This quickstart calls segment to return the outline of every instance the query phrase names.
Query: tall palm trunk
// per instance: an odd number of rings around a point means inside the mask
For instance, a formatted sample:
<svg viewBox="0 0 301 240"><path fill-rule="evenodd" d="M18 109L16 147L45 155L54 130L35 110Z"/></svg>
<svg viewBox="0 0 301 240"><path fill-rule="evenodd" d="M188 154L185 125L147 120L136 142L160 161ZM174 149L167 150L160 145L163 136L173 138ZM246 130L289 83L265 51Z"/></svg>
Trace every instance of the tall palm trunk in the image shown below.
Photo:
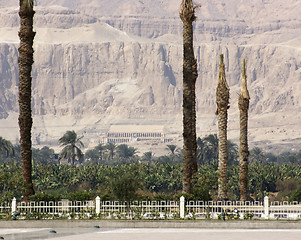
<svg viewBox="0 0 301 240"><path fill-rule="evenodd" d="M32 2L27 0L19 0L20 8L19 12L20 20L20 24L19 39L20 37L19 57L18 61L19 65L19 120L18 118L20 133L21 160L23 176L25 181L23 192L24 200L28 200L30 196L34 194L34 191L32 181L32 153L31 149L32 145L31 138L32 118L31 103L31 88L32 82L31 73L33 61L33 41L35 34L33 31L33 18L34 14Z"/></svg>
<svg viewBox="0 0 301 240"><path fill-rule="evenodd" d="M218 147L219 151L218 176L218 199L223 200L227 200L227 164L228 166L227 160L228 156L227 155L227 117L228 119L227 111L229 107L229 89L228 85L226 81L225 70L225 66L223 62L223 56L221 53L220 57L219 74L218 83L216 91L216 96L217 110L216 114L218 115L218 135L219 143Z"/></svg>
<svg viewBox="0 0 301 240"><path fill-rule="evenodd" d="M197 148L196 139L196 130L195 89L195 85L198 74L197 71L197 65L196 60L194 56L193 43L193 29L192 22L196 20L195 11L196 6L193 6L192 0L182 0L180 11L180 17L183 23L183 92L183 192L188 193L192 193L192 180L193 176L197 171L196 152Z"/></svg>
<svg viewBox="0 0 301 240"><path fill-rule="evenodd" d="M247 82L246 69L245 60L243 60L242 75L241 90L238 101L238 104L240 112L240 138L239 161L239 169L240 176L239 174L240 192L240 200L242 201L246 201L248 197L248 157L249 153L248 148L248 140L247 136L248 132L248 118L249 100L250 98L249 93L247 87Z"/></svg>

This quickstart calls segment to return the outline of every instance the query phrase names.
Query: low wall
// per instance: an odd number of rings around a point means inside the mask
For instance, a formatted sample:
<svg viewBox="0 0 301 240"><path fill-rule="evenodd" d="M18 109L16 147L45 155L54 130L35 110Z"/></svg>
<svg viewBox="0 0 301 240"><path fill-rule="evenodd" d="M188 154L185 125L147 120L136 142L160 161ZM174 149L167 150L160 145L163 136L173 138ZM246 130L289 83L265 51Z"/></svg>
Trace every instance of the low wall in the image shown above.
<svg viewBox="0 0 301 240"><path fill-rule="evenodd" d="M145 221L133 221L129 220L125 221L111 220L92 220L90 221L74 220L16 220L14 221L0 221L0 228L88 228L98 226L101 228L216 228L221 229L225 228L230 229L301 229L301 221L268 221L264 220L260 221L249 220L240 220L222 221L212 220L208 221L204 220L199 220L195 221L191 220L181 221L182 220L166 221L157 221L153 220Z"/></svg>

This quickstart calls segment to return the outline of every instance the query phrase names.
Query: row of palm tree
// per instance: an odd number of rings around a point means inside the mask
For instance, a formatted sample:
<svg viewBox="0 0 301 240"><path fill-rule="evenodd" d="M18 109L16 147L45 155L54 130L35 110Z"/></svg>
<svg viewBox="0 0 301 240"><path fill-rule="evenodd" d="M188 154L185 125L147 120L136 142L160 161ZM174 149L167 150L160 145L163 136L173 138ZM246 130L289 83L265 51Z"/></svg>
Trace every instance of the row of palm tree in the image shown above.
<svg viewBox="0 0 301 240"><path fill-rule="evenodd" d="M198 145L202 145L202 141L196 139L196 120L195 99L196 101L195 86L196 80L198 76L197 69L197 63L194 55L193 44L193 22L196 20L195 9L200 6L193 4L192 0L182 0L180 8L180 17L183 23L183 193L193 193L193 178L197 171L197 159L198 155L197 150ZM227 200L228 166L228 150L227 127L230 92L230 90L226 80L225 69L223 54L220 54L220 60L218 84L216 90L216 98L218 121L218 198L222 200ZM245 61L243 61L243 70L242 79L243 77L241 92L239 96L240 122L240 148L239 152L240 172L240 182L241 200L247 200L248 170L248 153L247 132L248 110L250 97L247 89Z"/></svg>
<svg viewBox="0 0 301 240"><path fill-rule="evenodd" d="M192 23L196 20L195 9L200 6L195 6L191 0L182 0L180 8L180 17L183 23L183 193L192 193L193 189L193 184L192 180L194 175L197 171L197 143L196 134L195 89L195 85L198 74L197 71L197 63L194 56L193 43L193 28ZM229 107L230 90L226 80L225 69L223 54L221 54L220 59L218 83L216 90L216 98L218 121L218 177L218 198L222 200L227 200L228 164L228 148L227 131L228 111ZM247 200L248 170L248 155L247 128L249 101L250 97L247 88L245 60L243 62L242 85L238 103L240 112L240 148L239 152L240 172L240 182L241 200ZM202 146L202 142L197 142Z"/></svg>
<svg viewBox="0 0 301 240"><path fill-rule="evenodd" d="M262 149L258 147L254 147L249 152L248 160L249 166L258 163L262 164L275 163L280 165L287 164L300 164L301 160L301 151L297 152L283 152L277 155L271 152L266 152ZM113 143L108 143L104 145L100 144L92 149L88 150L83 154L84 158L83 164L93 165L99 163L103 165L115 165L123 162L119 156L118 146ZM218 166L218 139L217 134L210 134L210 135L197 139L197 161L198 165L204 165L209 164ZM132 159L127 160L127 163L138 160L138 161L153 164L158 162L162 163L179 164L183 161L183 150L175 145L170 144L165 146L169 153L169 154L157 156L151 151L146 152L140 157L135 154ZM12 164L20 162L20 144L13 145L10 141L0 137L0 162L8 164ZM54 150L46 145L41 148L32 148L32 159L34 164L57 164L60 154L56 154ZM230 166L239 164L239 150L238 145L230 140L227 141L228 151L228 165ZM100 158L100 154L98 149L102 149L102 158ZM7 152L6 144L11 149Z"/></svg>
<svg viewBox="0 0 301 240"><path fill-rule="evenodd" d="M228 157L229 150L227 136L227 126L228 116L227 112L229 108L229 94L230 90L228 85L226 81L225 70L225 66L223 62L223 55L220 55L219 77L216 92L216 97L217 109L216 113L218 116L218 136L219 142L218 149L219 147L218 159L218 199L223 200L227 200L228 198L227 194L228 172L228 165L229 155ZM246 65L245 60L243 60L242 71L242 75L241 90L238 101L238 105L240 112L240 136L239 159L239 165L240 167L239 172L240 196L240 200L245 201L248 199L248 158L249 154L248 145L248 113L250 96L247 87Z"/></svg>
<svg viewBox="0 0 301 240"><path fill-rule="evenodd" d="M118 177L129 172L134 174L135 178L139 179L140 189L139 193L143 195L154 196L164 194L180 194L182 187L182 164L173 164L157 162L153 164L143 163L138 163L111 165L87 165L75 166L52 164L45 165L39 164L34 164L33 179L36 193L39 195L43 193L51 193L57 195L86 190L90 192L96 192L101 195L112 192L112 185ZM249 193L253 200L261 200L268 193L272 193L269 197L282 201L287 200L291 193L300 187L301 175L301 164L285 164L281 165L271 162L265 163L257 162L249 165ZM193 194L195 200L217 200L217 164L198 165L198 171L194 189ZM4 196L6 201L11 201L12 197L21 198L21 188L20 183L22 179L20 164L6 164L0 163L0 203ZM231 165L228 170L230 176L229 181L228 195L231 200L240 200L239 185L239 166ZM176 198L166 196L168 200ZM95 198L96 194L87 200ZM112 200L118 200L113 195Z"/></svg>
<svg viewBox="0 0 301 240"><path fill-rule="evenodd" d="M85 158L89 160L98 164L103 162L104 159L103 156L105 152L108 162L112 161L115 155L116 151L121 164L131 162L137 152L137 148L131 147L126 144L115 145L115 144L110 142L105 145L100 144L85 153ZM83 136L78 137L77 133L73 129L72 131L68 130L59 140L59 144L64 148L61 151L60 156L61 158L70 160L72 166L74 165L76 160L81 163L83 159L83 153L81 149L84 145L82 141Z"/></svg>
<svg viewBox="0 0 301 240"><path fill-rule="evenodd" d="M31 72L33 61L33 42L35 34L33 30L33 17L35 13L33 8L34 0L19 0L20 29L19 34L20 41L19 54L19 121L20 137L21 153L22 169L25 182L24 189L24 200L28 200L30 195L34 194L32 182L32 167L31 162L32 154L31 149L32 145L31 140L32 118L31 103L31 89L32 81ZM195 92L195 84L198 74L196 60L194 56L193 45L193 28L192 24L195 19L195 10L196 6L193 5L192 0L182 0L180 12L180 17L183 22L183 52L184 54L183 63L183 140L184 138L183 152L184 159L183 164L183 192L192 193L192 184L191 179L197 170L196 155L197 144L196 146L196 131ZM70 157L74 163L75 152L72 149ZM67 150L72 145L67 144L64 149ZM61 144L65 145L64 139L61 139ZM74 145L73 149L77 149Z"/></svg>
<svg viewBox="0 0 301 240"><path fill-rule="evenodd" d="M200 6L195 6L191 0L182 0L180 8L180 17L183 23L183 193L192 193L193 189L193 184L192 180L197 170L197 143L196 134L195 85L198 74L197 71L197 63L194 56L193 43L193 22L196 20L195 9ZM33 61L33 42L35 34L33 30L33 17L35 13L33 9L33 0L19 0L20 10L19 9L20 23L19 39L20 37L19 58L19 123L20 135L21 157L23 176L25 181L24 186L24 200L28 200L29 196L34 194L32 179L32 152L31 133L32 123L31 100L31 87L32 83L31 72ZM219 132L219 156L219 181L218 179L219 191L218 195L220 199L227 199L227 194L226 190L227 176L227 110L229 106L229 88L226 81L223 60L222 54L221 59L218 85L216 94L217 98L217 108ZM76 156L81 154L80 148L83 144L73 131L68 131L59 141L63 147L62 156L70 158L74 165ZM135 150L124 148L124 160L126 155L132 154ZM240 154L247 153L244 149L248 146L244 144L241 148ZM245 174L246 170L245 164L241 164L242 168L241 174ZM245 155L240 158L245 162ZM246 180L242 177L242 183ZM245 99L245 95L241 98Z"/></svg>
<svg viewBox="0 0 301 240"><path fill-rule="evenodd" d="M102 164L112 164L113 162L121 164L131 163L131 162L135 161L137 150L136 148L128 146L127 144L123 144L117 145L109 141L106 145L100 144L85 153L85 158L87 161L91 161L91 163Z"/></svg>

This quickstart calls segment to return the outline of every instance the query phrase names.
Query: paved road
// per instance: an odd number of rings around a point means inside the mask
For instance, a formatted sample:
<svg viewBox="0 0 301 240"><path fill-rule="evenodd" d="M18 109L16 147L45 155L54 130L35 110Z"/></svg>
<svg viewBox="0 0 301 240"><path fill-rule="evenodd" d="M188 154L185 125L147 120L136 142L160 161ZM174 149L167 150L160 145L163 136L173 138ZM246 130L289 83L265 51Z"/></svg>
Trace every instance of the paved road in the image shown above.
<svg viewBox="0 0 301 240"><path fill-rule="evenodd" d="M51 229L0 229L0 236L4 237L5 240L27 240L32 239L73 240L132 240L156 240L160 239L165 240L183 240L187 239L192 240L243 240L297 240L301 239L301 229L189 229L183 228L183 229L139 228L111 229L96 229L80 228L78 229L55 229L56 233L50 233Z"/></svg>

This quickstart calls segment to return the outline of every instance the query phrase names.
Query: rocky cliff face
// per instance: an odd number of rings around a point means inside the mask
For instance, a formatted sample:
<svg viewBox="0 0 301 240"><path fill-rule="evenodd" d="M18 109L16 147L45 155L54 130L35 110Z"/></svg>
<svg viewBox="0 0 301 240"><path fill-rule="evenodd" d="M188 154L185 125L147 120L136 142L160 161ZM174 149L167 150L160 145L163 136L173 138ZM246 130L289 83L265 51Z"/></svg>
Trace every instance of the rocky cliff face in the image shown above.
<svg viewBox="0 0 301 240"><path fill-rule="evenodd" d="M57 145L57 139L67 130L74 129L85 136L87 146L99 143L111 124L148 124L153 123L165 125L168 132L176 133L181 137L182 73L182 58L181 23L177 16L176 1L168 3L159 0L157 4L150 5L150 1L140 1L134 4L130 1L85 1L71 1L63 1L59 7L57 1L49 1L36 7L35 27L37 32L35 43L35 61L32 74L33 78L33 111L34 117L33 142L38 146L49 144ZM237 100L240 87L241 62L244 57L247 61L248 85L251 97L250 108L250 143L267 149L282 146L292 148L300 142L301 116L301 64L299 60L301 56L301 20L296 1L291 0L291 6L284 6L281 12L278 8L282 1L252 1L244 6L237 0L231 0L224 4L207 1L198 11L199 16L195 26L195 52L198 63L199 77L197 81L197 129L200 136L216 132L215 103L215 92L218 70L218 54L225 53L226 77L231 89L231 106L229 112L229 138L238 141L238 113ZM13 141L18 137L17 114L17 96L18 74L17 58L18 36L18 21L17 8L9 3L7 8L0 8L0 53L0 113L1 135ZM267 12L269 17L262 18Z"/></svg>

